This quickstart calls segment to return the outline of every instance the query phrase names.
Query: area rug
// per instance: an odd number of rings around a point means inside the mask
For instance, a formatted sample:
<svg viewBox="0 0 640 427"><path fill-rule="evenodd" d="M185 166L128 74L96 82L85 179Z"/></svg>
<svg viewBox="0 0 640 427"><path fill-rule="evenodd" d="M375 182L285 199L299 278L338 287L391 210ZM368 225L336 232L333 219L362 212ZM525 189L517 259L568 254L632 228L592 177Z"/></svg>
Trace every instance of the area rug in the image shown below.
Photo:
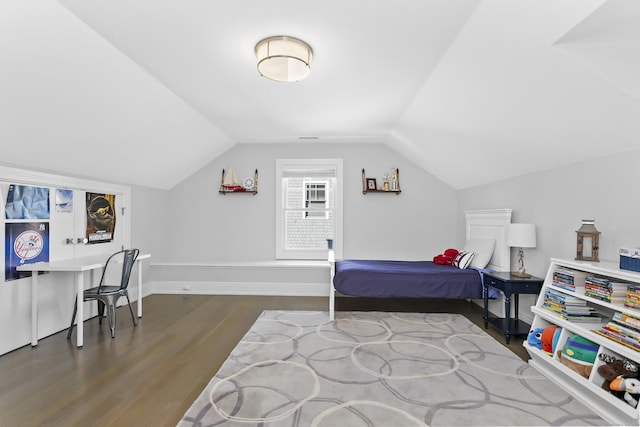
<svg viewBox="0 0 640 427"><path fill-rule="evenodd" d="M605 421L535 370L463 316L458 314L422 313L339 312L331 323L327 312L307 311L264 311L177 426L302 426L306 427L363 426L476 426L606 425Z"/></svg>

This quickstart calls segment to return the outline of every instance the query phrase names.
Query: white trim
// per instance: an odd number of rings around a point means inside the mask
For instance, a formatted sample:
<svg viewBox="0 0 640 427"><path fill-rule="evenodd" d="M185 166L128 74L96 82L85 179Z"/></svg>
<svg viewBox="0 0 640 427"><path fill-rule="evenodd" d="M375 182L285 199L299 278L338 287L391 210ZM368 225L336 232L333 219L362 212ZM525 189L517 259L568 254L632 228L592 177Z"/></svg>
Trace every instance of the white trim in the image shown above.
<svg viewBox="0 0 640 427"><path fill-rule="evenodd" d="M283 183L283 177L285 169L294 167L299 167L303 169L320 166L326 167L335 168L335 185L333 190L335 232L333 238L334 242L334 249L339 256L342 256L343 224L343 159L276 159L275 183L276 193L276 210L275 214L276 220L275 228L276 234L275 239L276 243L275 254L276 259L308 259L321 260L326 258L326 250L312 251L294 251L284 249L282 213L285 201L283 196L284 192Z"/></svg>
<svg viewBox="0 0 640 427"><path fill-rule="evenodd" d="M150 288L150 292L146 295L155 294L189 294L212 295L257 295L280 296L319 296L328 297L326 283L284 283L262 282L235 282L231 283L227 282L169 281L165 281L159 282L156 281L143 285L143 288Z"/></svg>
<svg viewBox="0 0 640 427"><path fill-rule="evenodd" d="M184 267L195 268L223 268L221 269L241 267L244 269L254 269L268 267L276 267L282 269L328 268L327 261L303 260L275 260L273 261L222 261L210 263L196 262L151 262L151 267L175 268L179 269Z"/></svg>

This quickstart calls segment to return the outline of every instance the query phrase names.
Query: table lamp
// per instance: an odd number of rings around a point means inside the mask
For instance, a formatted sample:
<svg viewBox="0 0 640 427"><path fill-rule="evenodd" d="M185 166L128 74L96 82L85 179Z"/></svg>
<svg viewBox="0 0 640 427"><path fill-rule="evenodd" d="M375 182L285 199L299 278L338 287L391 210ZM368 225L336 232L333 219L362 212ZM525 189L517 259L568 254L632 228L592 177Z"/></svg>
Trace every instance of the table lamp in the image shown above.
<svg viewBox="0 0 640 427"><path fill-rule="evenodd" d="M518 247L518 264L517 271L510 273L514 276L522 278L528 278L532 275L525 273L524 260L524 253L523 248L536 248L536 239L535 224L523 224L509 224L508 229L507 244L511 247Z"/></svg>

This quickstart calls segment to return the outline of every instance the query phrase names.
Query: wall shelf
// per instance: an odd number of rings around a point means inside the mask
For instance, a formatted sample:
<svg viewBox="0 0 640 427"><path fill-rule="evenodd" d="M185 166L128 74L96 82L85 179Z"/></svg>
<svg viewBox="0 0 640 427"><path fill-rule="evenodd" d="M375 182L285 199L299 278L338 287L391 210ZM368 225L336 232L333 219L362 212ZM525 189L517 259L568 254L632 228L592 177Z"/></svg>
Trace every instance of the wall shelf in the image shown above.
<svg viewBox="0 0 640 427"><path fill-rule="evenodd" d="M249 194L256 195L258 192L258 169L255 169L253 177L248 177L243 179L240 185L224 185L225 173L225 169L222 170L220 189L219 187L219 193L224 195L229 194Z"/></svg>
<svg viewBox="0 0 640 427"><path fill-rule="evenodd" d="M390 193L398 195L401 193L399 175L399 169L397 168L391 170L393 176L393 172L395 172L395 180L391 177L387 183L387 185L383 182L381 187L377 182L376 178L367 178L364 167L362 170L362 194L375 193Z"/></svg>

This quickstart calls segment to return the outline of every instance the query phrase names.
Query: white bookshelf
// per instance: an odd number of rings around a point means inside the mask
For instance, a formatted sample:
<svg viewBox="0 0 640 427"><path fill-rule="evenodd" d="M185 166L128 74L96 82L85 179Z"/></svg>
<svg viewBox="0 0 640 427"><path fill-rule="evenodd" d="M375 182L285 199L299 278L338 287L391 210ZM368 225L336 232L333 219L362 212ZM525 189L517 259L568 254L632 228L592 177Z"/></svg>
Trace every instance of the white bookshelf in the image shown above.
<svg viewBox="0 0 640 427"><path fill-rule="evenodd" d="M543 308L545 290L551 288L556 291L582 299L604 316L604 322L610 320L615 311L640 318L640 311L586 296L583 290L573 291L553 285L553 275L556 270L565 269L611 279L615 281L625 281L640 284L640 273L620 269L613 263L590 263L552 258L543 286L536 303L531 309L534 316L532 329L555 325L562 328L557 347L561 350L570 336L577 334L599 345L599 353L606 353L614 356L618 359L628 359L640 364L640 352L595 333L599 326L589 323L581 323L568 321ZM597 368L604 363L597 358L589 378L585 378L567 367L560 362L557 353L551 356L525 342L523 344L531 357L529 363L588 407L593 409L610 423L616 425L640 425L640 407L634 408L602 388L603 379L598 373Z"/></svg>

